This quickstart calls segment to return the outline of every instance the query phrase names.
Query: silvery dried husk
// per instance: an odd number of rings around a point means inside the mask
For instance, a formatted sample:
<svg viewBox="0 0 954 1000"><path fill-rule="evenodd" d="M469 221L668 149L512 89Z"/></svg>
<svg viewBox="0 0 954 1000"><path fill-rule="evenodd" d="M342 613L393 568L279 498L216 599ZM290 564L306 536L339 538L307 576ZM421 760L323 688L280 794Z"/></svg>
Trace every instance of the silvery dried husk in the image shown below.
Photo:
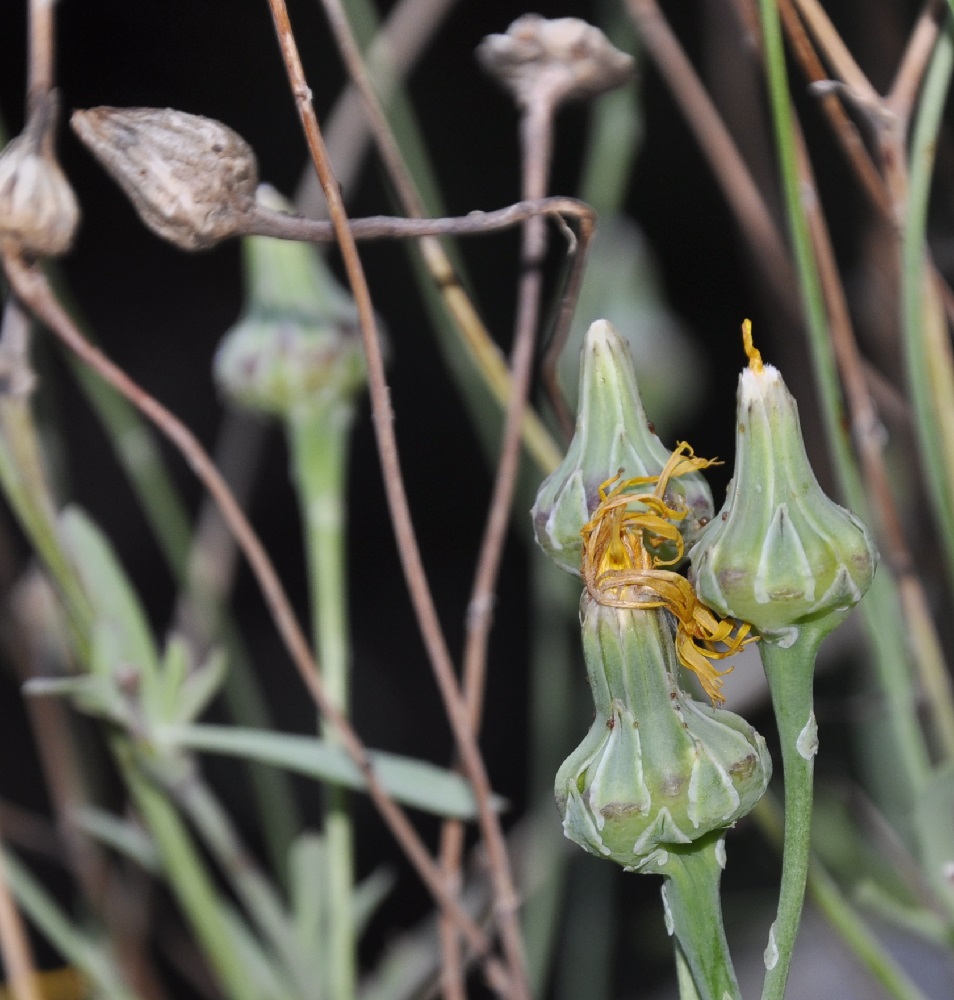
<svg viewBox="0 0 954 1000"><path fill-rule="evenodd" d="M56 93L49 93L41 100L31 115L23 132L8 143L0 154L0 242L6 248L32 256L48 257L61 255L70 249L80 216L77 200L69 183L55 157L53 139L57 108Z"/></svg>
<svg viewBox="0 0 954 1000"><path fill-rule="evenodd" d="M234 131L216 120L171 109L99 107L75 112L70 120L74 131L131 200L143 222L158 235L185 250L204 249L247 231L246 216L254 209L258 170L253 149Z"/></svg>

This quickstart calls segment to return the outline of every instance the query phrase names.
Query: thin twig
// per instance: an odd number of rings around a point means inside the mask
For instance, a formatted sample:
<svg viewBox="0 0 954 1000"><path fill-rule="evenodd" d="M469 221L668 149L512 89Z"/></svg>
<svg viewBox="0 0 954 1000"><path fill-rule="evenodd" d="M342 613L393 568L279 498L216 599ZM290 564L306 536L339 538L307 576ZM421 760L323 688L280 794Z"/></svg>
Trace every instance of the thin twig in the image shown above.
<svg viewBox="0 0 954 1000"><path fill-rule="evenodd" d="M798 12L835 75L852 93L852 98L857 105L874 111L882 105L880 96L856 62L818 0L794 0Z"/></svg>
<svg viewBox="0 0 954 1000"><path fill-rule="evenodd" d="M3 255L3 268L15 294L69 349L125 397L175 445L216 502L252 569L285 645L303 681L324 716L340 733L342 744L365 778L368 792L390 830L441 907L451 911L474 950L483 957L489 954L491 943L445 889L438 869L404 812L379 783L361 740L327 697L309 645L265 549L214 464L194 435L183 423L84 338L55 297L43 273L10 254ZM488 970L499 978L502 973L492 959Z"/></svg>
<svg viewBox="0 0 954 1000"><path fill-rule="evenodd" d="M907 623L907 632L916 650L915 661L928 676L946 675L945 659L936 628L928 610L930 606L907 543L883 454L881 424L869 387L829 233L802 131L796 121L794 131L801 196L827 312L835 363L845 394L852 430L852 438L859 457L867 494L881 529L879 536L883 553L897 584L903 620ZM857 87L860 73L827 17L816 9L815 0L795 0L802 10L809 10L814 19L813 28L824 39L843 67L848 69ZM875 116L882 122L898 121L894 115L887 113ZM889 185L896 193L906 182L906 176ZM882 100L868 83L866 90L880 106ZM902 153L899 170L905 170ZM899 132L891 127L892 136Z"/></svg>
<svg viewBox="0 0 954 1000"><path fill-rule="evenodd" d="M579 199L563 196L525 199L494 211L473 211L464 216L437 218L382 216L370 216L348 220L347 227L354 240L401 239L444 236L482 235L511 228L537 216L556 219L573 218L586 221L590 229L595 225L595 214L592 208ZM244 234L318 243L331 242L337 238L332 222L266 211L259 208L251 214L243 225Z"/></svg>
<svg viewBox="0 0 954 1000"><path fill-rule="evenodd" d="M627 10L646 49L667 83L702 149L752 251L752 255L765 281L792 316L800 316L800 308L793 293L795 282L790 258L771 214L721 117L668 24L656 0L626 0Z"/></svg>
<svg viewBox="0 0 954 1000"><path fill-rule="evenodd" d="M884 460L882 426L871 396L826 223L817 197L805 199L806 213L828 311L833 348L851 419L852 437L860 458L868 495L880 524L880 546L897 584L908 635L917 652L917 663L933 663L932 675L947 675L943 650L929 610L930 605L905 537L902 521L891 488L891 480ZM815 192L815 183L801 131L797 135L800 182L804 191Z"/></svg>
<svg viewBox="0 0 954 1000"><path fill-rule="evenodd" d="M885 107L902 122L908 123L929 61L938 37L942 23L948 12L947 4L942 0L927 0L911 34L893 81L884 102Z"/></svg>
<svg viewBox="0 0 954 1000"><path fill-rule="evenodd" d="M542 292L542 264L546 249L546 231L542 217L528 218L523 229L521 255L522 273L519 286L514 341L511 357L512 394L508 403L499 460L468 607L467 629L463 660L463 688L473 730L479 732L486 681L487 649L493 618L494 597L519 468L521 423L529 392ZM546 192L552 154L555 99L544 79L535 96L528 100L521 119L522 195L527 199L542 198ZM463 977L456 931L443 920L441 929L445 996L463 996ZM449 876L459 879L463 845L463 826L460 822L446 821L442 832L441 865ZM522 937L511 946L523 950Z"/></svg>
<svg viewBox="0 0 954 1000"><path fill-rule="evenodd" d="M400 0L392 9L367 50L365 62L381 102L387 103L395 89L419 58L458 0ZM371 121L365 112L366 97L352 79L340 95L327 119L324 134L339 183L346 199L355 181L368 144L374 137ZM296 203L306 214L327 217L327 205L313 169L309 166L301 180L295 198Z"/></svg>
<svg viewBox="0 0 954 1000"><path fill-rule="evenodd" d="M444 703L465 773L473 786L481 830L489 845L502 838L499 821L490 804L491 790L484 763L468 720L467 713L425 575L403 483L386 378L370 295L356 246L347 223L347 216L313 107L284 0L269 0L277 35L308 145L328 203L340 250L357 309L366 354L373 420L389 509L409 591ZM498 991L520 990L518 956L508 955L508 983L497 978L493 985ZM502 921L515 920L515 907L498 893Z"/></svg>
<svg viewBox="0 0 954 1000"><path fill-rule="evenodd" d="M839 91L827 90L820 96L820 105L840 145L862 188L872 202L885 218L891 218L891 207L881 178L856 126L845 111ZM793 52L809 83L819 83L828 81L828 75L796 11L792 0L779 0L779 9L783 25Z"/></svg>
<svg viewBox="0 0 954 1000"><path fill-rule="evenodd" d="M421 255L450 315L460 332L462 345L501 407L506 408L512 396L509 371L499 348L485 327L444 249L436 239L424 238L418 243ZM426 214L423 201L405 164L399 145L381 106L339 0L322 0L340 53L350 78L358 89L378 152L404 211L410 217L421 218ZM537 415L531 411L524 415L524 433L527 445L540 465L550 472L560 461L560 452Z"/></svg>

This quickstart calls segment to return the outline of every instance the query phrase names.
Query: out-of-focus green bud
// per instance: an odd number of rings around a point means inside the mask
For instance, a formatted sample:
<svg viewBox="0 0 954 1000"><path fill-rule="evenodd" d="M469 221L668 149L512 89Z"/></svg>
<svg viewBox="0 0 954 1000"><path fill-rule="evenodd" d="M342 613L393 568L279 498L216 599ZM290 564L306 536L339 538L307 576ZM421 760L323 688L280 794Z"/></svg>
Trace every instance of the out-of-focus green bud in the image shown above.
<svg viewBox="0 0 954 1000"><path fill-rule="evenodd" d="M318 254L308 245L257 236L244 238L248 308L238 323L225 335L215 357L215 374L219 385L236 403L285 417L304 407L320 407L338 399L347 400L365 384L365 362L358 330L357 310L351 298L338 284ZM289 207L273 189L261 186L257 195L259 205L279 212Z"/></svg>
<svg viewBox="0 0 954 1000"><path fill-rule="evenodd" d="M832 615L833 628L868 590L879 556L867 528L856 516L833 502L823 493L810 466L801 435L796 404L775 367L763 364L746 328L750 364L739 379L735 470L724 507L690 552L694 581L699 598L721 614L747 621L766 636L785 633L802 623L818 622Z"/></svg>
<svg viewBox="0 0 954 1000"><path fill-rule="evenodd" d="M541 484L532 512L536 540L561 568L579 575L582 550L580 531L587 524L600 501L599 486L621 473L623 479L659 476L671 454L655 434L641 403L630 349L609 322L600 319L592 324L584 338L580 378L579 407L574 435L562 464ZM713 513L712 495L702 474L694 472L671 479L664 499L670 507L687 510L687 516L679 522L679 529L688 547ZM676 554L662 549L658 554L664 561ZM634 502L628 510L644 509L642 504Z"/></svg>
<svg viewBox="0 0 954 1000"><path fill-rule="evenodd" d="M738 715L694 701L678 687L676 651L666 613L659 609L637 610L604 606L584 594L582 608L583 644L597 714L589 733L558 770L555 793L566 836L595 855L610 858L630 870L656 870L666 862L667 846L691 844L712 831L724 829L749 812L765 791L771 774L771 763L763 738Z"/></svg>

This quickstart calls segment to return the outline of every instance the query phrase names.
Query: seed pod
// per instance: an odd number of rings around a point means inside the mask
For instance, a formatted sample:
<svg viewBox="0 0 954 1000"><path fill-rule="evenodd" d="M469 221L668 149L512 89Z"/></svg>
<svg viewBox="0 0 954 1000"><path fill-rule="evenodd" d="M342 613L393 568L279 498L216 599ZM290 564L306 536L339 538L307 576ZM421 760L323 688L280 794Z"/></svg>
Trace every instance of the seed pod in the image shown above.
<svg viewBox="0 0 954 1000"><path fill-rule="evenodd" d="M184 250L207 249L222 240L246 232L245 217L254 206L258 172L254 151L236 132L215 120L170 109L100 107L74 113L70 121L74 131L129 197L143 222L155 233Z"/></svg>
<svg viewBox="0 0 954 1000"><path fill-rule="evenodd" d="M836 616L835 624L863 597L873 577L879 555L867 528L857 517L825 496L810 467L801 434L796 404L777 369L763 362L748 340L751 362L739 380L735 470L724 507L689 553L696 589L702 600L721 613L749 622L765 636L784 632L804 621Z"/></svg>
<svg viewBox="0 0 954 1000"><path fill-rule="evenodd" d="M554 791L567 837L595 855L610 858L631 871L663 864L667 846L691 844L712 831L725 829L751 810L764 792L771 775L771 762L763 738L739 716L695 701L677 685L677 658L669 625L664 611L619 609L602 605L584 595L581 612L584 652L597 715L588 734L558 770Z"/></svg>
<svg viewBox="0 0 954 1000"><path fill-rule="evenodd" d="M233 400L246 407L288 417L296 408L320 406L337 399L347 399L365 383L364 356L358 330L357 310L350 296L339 286L317 252L309 245L256 236L244 239L247 309L240 321L224 336L213 363L218 384ZM290 208L272 188L260 187L258 204L274 212Z"/></svg>
<svg viewBox="0 0 954 1000"><path fill-rule="evenodd" d="M587 331L582 350L578 415L574 435L562 464L541 484L531 513L538 544L566 571L579 575L582 550L581 532L600 503L600 486L619 474L624 479L659 476L671 454L651 429L639 395L634 364L628 345L608 322L598 319ZM711 492L702 474L693 472L671 479L666 495L668 506L686 511L686 516L679 521L679 529L687 545L693 541L713 512ZM664 549L658 553L663 560L670 558L672 553ZM635 502L628 510L641 510L643 505Z"/></svg>
<svg viewBox="0 0 954 1000"><path fill-rule="evenodd" d="M53 138L57 111L57 96L51 91L37 106L31 115L23 132L8 143L0 154L0 245L15 252L44 257L61 255L70 249L80 216L79 209L73 190L55 157Z"/></svg>

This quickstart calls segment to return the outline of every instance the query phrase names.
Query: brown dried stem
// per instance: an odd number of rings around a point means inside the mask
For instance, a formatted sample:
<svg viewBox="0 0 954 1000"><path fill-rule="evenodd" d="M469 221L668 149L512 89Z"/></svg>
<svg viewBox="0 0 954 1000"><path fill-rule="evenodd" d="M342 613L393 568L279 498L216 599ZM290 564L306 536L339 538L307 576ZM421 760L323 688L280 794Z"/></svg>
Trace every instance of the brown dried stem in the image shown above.
<svg viewBox="0 0 954 1000"><path fill-rule="evenodd" d="M3 856L2 834L0 834L0 952L5 970L10 983L12 995L18 1000L42 1000L28 935L21 915L12 897L7 883L5 862Z"/></svg>
<svg viewBox="0 0 954 1000"><path fill-rule="evenodd" d="M670 89L702 149L752 251L753 259L760 268L764 280L792 316L800 316L800 306L794 293L796 285L790 257L769 210L732 138L713 103L667 22L656 0L626 0L626 8L639 36Z"/></svg>
<svg viewBox="0 0 954 1000"><path fill-rule="evenodd" d="M390 11L367 51L368 78L374 77L375 94L386 104L399 80L405 76L421 55L458 0L400 0ZM374 131L366 114L367 98L352 79L338 98L326 122L324 133L340 187L347 196L356 178L369 142L374 140ZM302 178L295 199L296 203L306 214L327 217L327 206L313 170L309 168Z"/></svg>
<svg viewBox="0 0 954 1000"><path fill-rule="evenodd" d="M803 134L796 125L796 143L799 177L811 240L829 320L835 361L844 390L852 429L852 437L861 461L861 470L873 510L879 522L882 551L896 581L907 631L917 651L916 660L926 676L947 677L944 655L922 581L915 568L884 461L881 426L854 331L831 240L818 193ZM882 100L863 76L815 0L795 0L803 12L809 10L816 38L824 38L828 53L868 99L883 107ZM896 209L898 193L906 191L903 140L907 122L899 129L900 118L886 111L874 117L886 126L887 135L882 135L882 153L887 149L886 143L903 143L885 163L886 176L892 169L897 175L893 183L888 180ZM923 46L923 33L916 28L908 53ZM912 67L904 75L914 74L914 65L925 63L922 54L905 60Z"/></svg>
<svg viewBox="0 0 954 1000"><path fill-rule="evenodd" d="M418 243L421 255L451 317L459 330L463 346L499 403L506 408L512 396L511 377L499 348L485 327L442 246L436 239L424 238ZM404 211L410 217L421 218L426 214L423 202L403 159L398 143L383 111L339 0L322 0L340 53L350 77L359 93L378 152ZM560 455L536 414L528 411L524 418L524 435L539 464L553 468L559 461Z"/></svg>
<svg viewBox="0 0 954 1000"><path fill-rule="evenodd" d="M852 437L859 455L867 492L880 525L880 546L897 584L907 631L918 651L918 662L933 664L932 676L947 676L944 655L937 632L929 611L930 605L907 543L883 454L881 422L874 404L852 324L829 233L816 191L814 178L803 137L799 131L797 135L800 180L803 190L814 193L814 197L805 199L807 219L830 323L832 344L851 419Z"/></svg>
<svg viewBox="0 0 954 1000"><path fill-rule="evenodd" d="M590 231L595 225L595 213L586 203L571 197L555 196L525 199L498 210L471 212L464 216L436 218L381 216L370 216L348 220L347 227L355 240L423 238L447 235L454 236L481 235L514 227L536 217L557 219L576 218ZM242 231L246 235L260 235L281 239L314 242L331 242L337 238L333 223L258 209L248 217Z"/></svg>
<svg viewBox="0 0 954 1000"><path fill-rule="evenodd" d="M947 16L948 7L944 0L927 0L915 25L884 103L887 110L905 124L905 133L923 77L938 37L943 19Z"/></svg>
<svg viewBox="0 0 954 1000"><path fill-rule="evenodd" d="M891 217L891 209L882 179L868 151L856 126L845 110L838 90L826 89L819 92L821 107L842 149L862 188L870 200L886 219ZM779 0L779 9L783 26L795 57L809 82L815 84L827 82L829 77L793 4L793 0Z"/></svg>
<svg viewBox="0 0 954 1000"><path fill-rule="evenodd" d="M486 936L445 889L440 872L404 812L381 786L358 736L325 693L318 668L306 638L265 549L214 464L197 439L183 423L84 338L68 313L61 307L41 270L10 254L3 255L3 269L15 294L71 351L130 402L174 444L214 499L251 567L285 645L303 681L325 718L337 729L344 748L366 779L368 793L390 830L441 907L451 912L471 946L481 957L490 954L490 944ZM491 958L488 964L489 974L502 982L503 972Z"/></svg>
<svg viewBox="0 0 954 1000"><path fill-rule="evenodd" d="M368 364L368 380L373 420L389 508L409 592L444 703L464 770L474 789L481 830L489 849L503 853L504 863L493 868L501 928L512 925L519 939L512 885L507 878L506 849L498 819L491 806L491 789L482 758L467 713L426 578L408 506L393 427L388 389L368 286L313 107L284 0L268 0L293 93L309 147L326 199L356 306ZM522 952L513 950L514 932L502 933L510 982L503 984L498 978L493 987L515 997L527 996L525 981L521 989Z"/></svg>

